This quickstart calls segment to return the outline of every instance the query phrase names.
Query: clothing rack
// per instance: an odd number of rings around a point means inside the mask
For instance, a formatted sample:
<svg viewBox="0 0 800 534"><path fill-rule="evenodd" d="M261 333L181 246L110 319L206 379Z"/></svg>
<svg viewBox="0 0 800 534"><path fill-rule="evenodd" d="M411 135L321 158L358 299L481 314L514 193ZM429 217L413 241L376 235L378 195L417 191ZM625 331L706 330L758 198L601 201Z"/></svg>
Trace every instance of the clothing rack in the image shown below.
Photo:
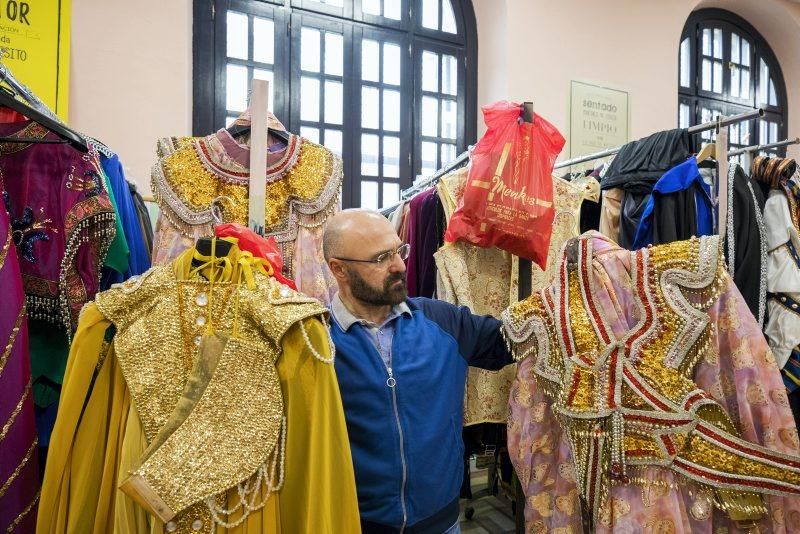
<svg viewBox="0 0 800 534"><path fill-rule="evenodd" d="M795 138L762 145L755 145L739 148L728 152L728 156L730 157L752 152L756 152L789 146L791 145L800 144L800 137L795 137Z"/></svg>
<svg viewBox="0 0 800 534"><path fill-rule="evenodd" d="M759 108L740 114L731 116L689 127L687 131L691 134L695 134L727 126L748 120L763 117L764 113L763 109ZM615 155L621 150L622 146L611 148L595 153L581 156L560 162L555 165L553 169L558 169Z"/></svg>

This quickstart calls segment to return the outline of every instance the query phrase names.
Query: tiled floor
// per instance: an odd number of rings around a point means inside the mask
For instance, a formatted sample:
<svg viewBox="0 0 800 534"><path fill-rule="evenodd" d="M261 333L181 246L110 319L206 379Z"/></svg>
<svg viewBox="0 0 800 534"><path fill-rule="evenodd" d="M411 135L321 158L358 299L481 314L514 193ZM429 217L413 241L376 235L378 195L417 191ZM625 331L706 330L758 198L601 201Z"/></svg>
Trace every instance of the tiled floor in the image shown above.
<svg viewBox="0 0 800 534"><path fill-rule="evenodd" d="M470 500L461 499L461 528L462 534L515 534L515 523L510 501L502 495L496 496L488 496L486 491L487 485L487 470L472 472L472 491L477 498ZM471 507L475 510L472 519L466 519L465 512L466 507Z"/></svg>

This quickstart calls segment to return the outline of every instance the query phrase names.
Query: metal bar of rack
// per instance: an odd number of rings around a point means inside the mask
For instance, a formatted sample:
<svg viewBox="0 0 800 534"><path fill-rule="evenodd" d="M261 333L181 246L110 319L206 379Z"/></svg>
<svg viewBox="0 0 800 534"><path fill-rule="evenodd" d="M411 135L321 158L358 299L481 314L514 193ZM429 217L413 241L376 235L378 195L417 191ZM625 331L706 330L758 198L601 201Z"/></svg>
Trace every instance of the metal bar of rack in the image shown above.
<svg viewBox="0 0 800 534"><path fill-rule="evenodd" d="M791 145L800 144L800 137L795 137L795 138L762 145L755 145L739 148L728 152L728 157L744 154L750 152L756 152L789 146Z"/></svg>
<svg viewBox="0 0 800 534"><path fill-rule="evenodd" d="M763 117L764 113L763 109L760 108L744 113L728 117L724 117L719 120L712 121L689 127L687 131L691 134L695 134L727 126L748 120ZM570 159L557 163L553 169L558 169L568 167L577 164L591 161L614 155L620 151L622 146L608 149L595 153Z"/></svg>

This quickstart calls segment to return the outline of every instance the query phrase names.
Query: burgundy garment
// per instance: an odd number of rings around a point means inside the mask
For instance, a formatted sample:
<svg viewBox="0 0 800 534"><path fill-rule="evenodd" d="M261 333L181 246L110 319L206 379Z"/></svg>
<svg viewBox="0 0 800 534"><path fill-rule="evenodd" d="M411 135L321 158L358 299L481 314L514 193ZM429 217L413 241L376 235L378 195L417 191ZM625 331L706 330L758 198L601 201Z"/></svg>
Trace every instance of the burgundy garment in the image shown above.
<svg viewBox="0 0 800 534"><path fill-rule="evenodd" d="M411 246L409 257L407 261L407 276L409 296L414 297L422 296L427 297L432 297L435 290L435 262L433 255L437 250L441 236L437 234L437 209L441 209L441 204L433 187L415 196L409 203L408 224L407 222L408 242Z"/></svg>
<svg viewBox="0 0 800 534"><path fill-rule="evenodd" d="M106 253L115 233L115 211L102 182L100 164L96 153L83 154L66 144L0 143L0 189L4 206L10 217L30 317L62 325L68 333L76 329L79 313L84 304L93 299L99 287L100 270ZM0 135L21 138L59 140L57 136L35 122L0 124Z"/></svg>
<svg viewBox="0 0 800 534"><path fill-rule="evenodd" d="M25 313L25 299L16 248L13 243L9 217L5 209L0 206L0 315L0 402L0 478L0 486L6 489L0 498L0 532L34 532L37 513L36 501L38 497L39 482L38 455L28 347L28 331ZM13 480L6 487L16 470L20 469Z"/></svg>

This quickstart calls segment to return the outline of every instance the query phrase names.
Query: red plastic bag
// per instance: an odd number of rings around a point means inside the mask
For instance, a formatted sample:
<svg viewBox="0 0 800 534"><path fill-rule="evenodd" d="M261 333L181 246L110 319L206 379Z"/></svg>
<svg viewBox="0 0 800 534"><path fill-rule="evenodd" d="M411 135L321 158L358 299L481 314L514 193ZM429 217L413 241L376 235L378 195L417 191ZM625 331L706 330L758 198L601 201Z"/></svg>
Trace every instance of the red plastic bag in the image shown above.
<svg viewBox="0 0 800 534"><path fill-rule="evenodd" d="M535 115L532 124L519 121L521 108L519 104L501 101L482 108L488 130L475 147L471 155L471 162L462 202L452 216L444 236L447 242L464 241L486 248L494 246L535 262L545 270L554 215L552 191L552 172L555 161L566 140L555 127L540 116Z"/></svg>

